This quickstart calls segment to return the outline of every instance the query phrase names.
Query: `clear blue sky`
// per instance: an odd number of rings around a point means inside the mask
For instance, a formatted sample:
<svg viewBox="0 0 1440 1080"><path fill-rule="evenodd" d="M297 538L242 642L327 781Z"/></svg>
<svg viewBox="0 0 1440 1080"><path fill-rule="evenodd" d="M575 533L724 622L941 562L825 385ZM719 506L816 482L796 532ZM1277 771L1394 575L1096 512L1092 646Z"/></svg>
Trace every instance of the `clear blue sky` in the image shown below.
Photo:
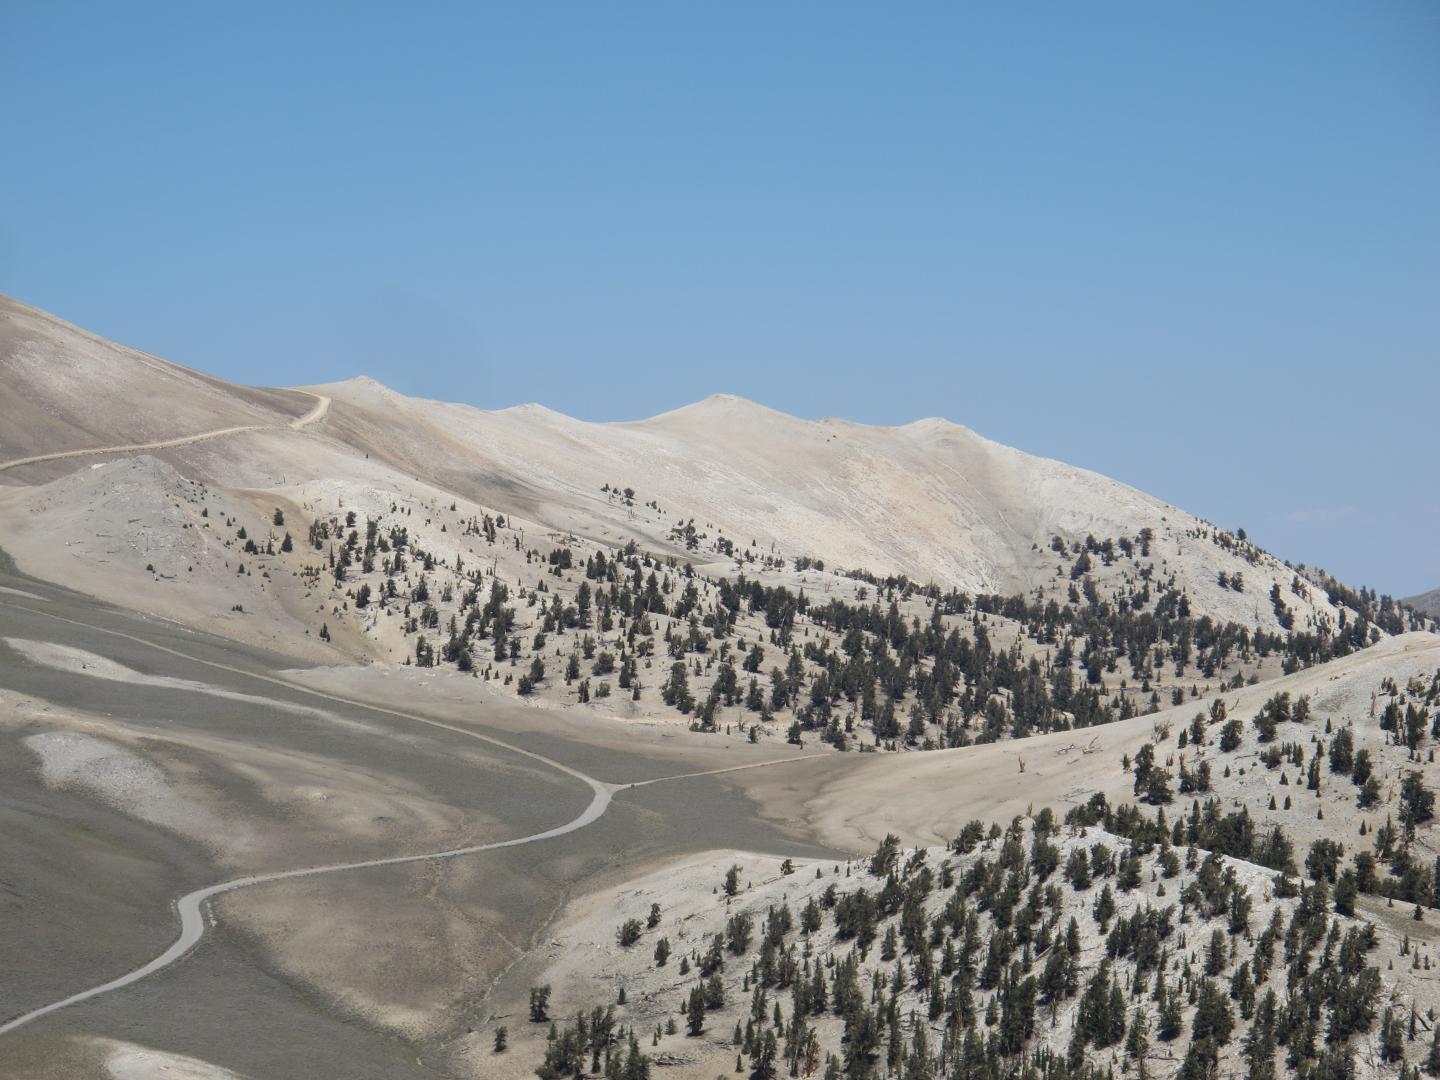
<svg viewBox="0 0 1440 1080"><path fill-rule="evenodd" d="M938 413L1006 443L1103 471L1254 537L1274 552L1401 595L1440 584L1440 11L1435 2L876 4L93 4L6 0L0 7L0 98L6 105L0 184L0 289L130 345L258 385L315 382L367 373L408 392L495 407L533 399L592 420L640 417L724 390L800 414L892 423Z"/></svg>

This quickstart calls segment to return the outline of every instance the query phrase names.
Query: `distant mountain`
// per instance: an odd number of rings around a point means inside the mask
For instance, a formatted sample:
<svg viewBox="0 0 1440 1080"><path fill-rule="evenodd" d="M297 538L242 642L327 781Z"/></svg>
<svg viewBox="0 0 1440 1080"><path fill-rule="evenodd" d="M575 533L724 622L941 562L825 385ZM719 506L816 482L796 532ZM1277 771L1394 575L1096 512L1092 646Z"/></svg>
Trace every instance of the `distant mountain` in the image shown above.
<svg viewBox="0 0 1440 1080"><path fill-rule="evenodd" d="M678 1078L728 1070L742 1025L754 1066L778 1043L753 1003L799 962L785 911L802 919L806 971L793 980L786 1048L818 1071L822 1052L891 1047L895 1075L1018 1071L1098 1080L1124 1055L1156 1076L1264 1074L1283 1030L1305 1076L1381 1076L1375 1054L1409 1078L1436 1029L1407 1043L1406 1029L1434 1016L1432 873L1410 850L1436 850L1430 717L1440 706L1440 637L1392 601L1284 563L1244 538L1107 477L1006 447L940 418L891 427L798 418L725 394L639 422L588 424L534 404L494 411L405 397L368 378L288 391L241 387L105 341L20 303L0 300L0 546L29 577L0 585L0 667L27 680L6 684L4 854L11 915L64 936L84 925L97 981L140 961L110 962L107 941L135 923L140 880L193 881L189 856L169 875L139 825L212 844L226 875L403 853L417 873L310 894L226 901L272 970L313 992L274 1004L284 1023L341 1002L347 1027L400 1036L452 1075L518 1078L553 1047L588 1045L558 1018L617 1002L624 1022L659 1047L676 998L667 936L631 949L647 929L673 934L681 958L711 939L734 954L691 996L688 1022L713 1035L662 1044ZM795 761L785 776L729 795L654 800L539 861L436 864L494 826L506 847L567 833L606 809L606 798L558 830L516 832L553 800L532 768L550 745L613 776L696 777ZM284 655L290 678L331 702L257 709L229 686L245 669L185 656L183 631L136 618L161 639L96 633L57 610L33 578ZM556 1028L516 1022L509 1053L490 1021L536 1008L535 985L556 986ZM764 855L760 821L783 823L787 852L812 830L823 862ZM19 961L35 1005L50 999L53 941ZM459 745L490 728L530 739L523 758ZM190 1058L156 1059L142 1073L239 1076ZM650 868L673 837L723 848ZM842 877L831 853L875 851ZM815 993L849 1001L843 1029ZM200 962L185 965L209 995L219 980ZM512 981L477 1002L476 988L509 969ZM1334 893L1288 884L1300 866ZM573 889L578 921L550 917ZM620 892L579 897L602 876ZM651 876L619 883L616 865ZM1440 589L1412 602L1440 609Z"/></svg>
<svg viewBox="0 0 1440 1080"><path fill-rule="evenodd" d="M1404 602L1418 610L1433 617L1440 618L1440 588L1436 588L1425 593L1407 598Z"/></svg>
<svg viewBox="0 0 1440 1080"><path fill-rule="evenodd" d="M803 420L734 396L720 395L644 421L590 424L533 404L491 411L406 397L364 378L310 389L334 398L328 429L354 446L442 488L602 542L636 541L690 551L703 562L723 563L728 550L823 560L827 567L891 575L976 593L1011 594L1069 586L1078 544L1132 542L1148 534L1156 589L1163 584L1187 595L1196 613L1280 633L1284 619L1300 630L1339 623L1338 607L1318 588L1274 557L1168 503L1101 475L1006 447L947 420L927 419L888 429L835 419ZM1127 571L1094 550L1083 558L1099 581L1119 588ZM1286 617L1270 598L1277 587Z"/></svg>
<svg viewBox="0 0 1440 1080"><path fill-rule="evenodd" d="M1369 602L1326 578L1300 573L1244 540L1152 496L1098 474L1003 446L944 419L925 419L894 428L795 417L725 394L647 420L588 424L534 404L493 411L406 397L364 377L298 392L243 387L119 346L13 300L0 300L0 412L21 419L0 433L0 466L26 456L141 443L184 477L262 504L273 496L319 498L302 484L348 485L375 495L418 480L440 499L449 493L552 531L619 548L630 541L721 573L815 566L911 580L945 589L1065 600L1090 581L1100 599L1148 610L1168 594L1192 613L1273 633L1334 631ZM96 463L84 454L0 472L5 484L46 484ZM173 490L140 497L143 484L175 485L164 470L129 470L124 505L175 506ZM45 502L100 499L94 483L71 483ZM125 515L119 505L104 529L144 530L145 510ZM15 503L17 518L45 534L32 505ZM154 449L154 442L218 430L187 445Z"/></svg>

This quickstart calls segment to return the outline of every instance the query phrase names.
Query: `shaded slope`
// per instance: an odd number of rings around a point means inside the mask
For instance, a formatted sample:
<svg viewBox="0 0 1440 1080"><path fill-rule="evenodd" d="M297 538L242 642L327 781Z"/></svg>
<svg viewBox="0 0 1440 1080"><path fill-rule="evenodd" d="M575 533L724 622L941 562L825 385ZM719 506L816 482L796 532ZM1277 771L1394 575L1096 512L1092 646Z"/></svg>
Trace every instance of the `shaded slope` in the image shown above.
<svg viewBox="0 0 1440 1080"><path fill-rule="evenodd" d="M285 424L303 415L315 405L313 398L292 391L239 386L108 341L11 298L0 296L0 413L7 421L0 429L0 460L123 444L158 442L234 426Z"/></svg>
<svg viewBox="0 0 1440 1080"><path fill-rule="evenodd" d="M1422 594L1408 598L1403 602L1426 614L1440 619L1440 587Z"/></svg>

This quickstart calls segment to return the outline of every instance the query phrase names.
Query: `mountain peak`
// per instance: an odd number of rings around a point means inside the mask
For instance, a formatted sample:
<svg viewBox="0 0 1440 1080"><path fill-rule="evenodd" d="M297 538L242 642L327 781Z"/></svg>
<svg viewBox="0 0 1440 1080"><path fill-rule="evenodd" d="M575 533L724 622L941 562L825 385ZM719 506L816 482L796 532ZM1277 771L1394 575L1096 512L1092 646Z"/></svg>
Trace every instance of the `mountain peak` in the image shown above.
<svg viewBox="0 0 1440 1080"><path fill-rule="evenodd" d="M727 393L715 393L695 402L653 416L638 423L650 424L674 421L699 422L726 422L741 418L760 418L772 421L779 420L797 422L796 418L747 398Z"/></svg>

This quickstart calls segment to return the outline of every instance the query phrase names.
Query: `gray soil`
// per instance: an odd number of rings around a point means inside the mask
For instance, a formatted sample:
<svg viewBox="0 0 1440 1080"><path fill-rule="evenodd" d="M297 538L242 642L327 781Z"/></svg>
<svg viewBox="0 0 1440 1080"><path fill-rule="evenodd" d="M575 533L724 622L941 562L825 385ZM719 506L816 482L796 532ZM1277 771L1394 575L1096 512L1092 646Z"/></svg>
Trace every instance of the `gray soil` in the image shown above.
<svg viewBox="0 0 1440 1080"><path fill-rule="evenodd" d="M0 590L0 637L53 642L93 652L144 673L180 678L324 709L371 731L190 691L79 677L29 661L0 644L0 688L33 702L108 720L167 770L194 778L222 812L256 829L265 842L224 864L216 849L137 821L80 791L46 787L21 740L43 724L8 725L0 734L0 926L0 1017L9 1017L120 975L162 952L177 933L173 899L195 888L251 872L421 852L539 832L577 816L591 798L585 785L534 760L462 736L251 677L304 678L295 661L116 609L20 574L0 555L0 585L41 599ZM494 1011L488 992L567 899L678 854L730 846L801 856L831 854L759 815L744 789L758 774L797 771L822 762L800 761L767 769L621 788L604 817L574 834L450 861L368 869L257 887L222 897L212 911L217 925L185 959L128 988L58 1011L0 1038L0 1073L8 1077L104 1076L98 1057L78 1036L109 1037L191 1056L250 1075L275 1078L447 1076L446 1043ZM451 813L448 823L421 837L378 823L363 836L324 829L286 811L214 757L215 740L229 740L304 761L324 761ZM661 747L656 737L599 724L588 740L571 724L546 731L546 712L496 704L492 715L464 715L464 725L619 784L794 755L721 737ZM358 944L385 954L379 996L448 1001L439 1030L400 1036L366 1007L366 992L347 993L348 955ZM428 948L386 938L412 922L417 935L439 939Z"/></svg>

